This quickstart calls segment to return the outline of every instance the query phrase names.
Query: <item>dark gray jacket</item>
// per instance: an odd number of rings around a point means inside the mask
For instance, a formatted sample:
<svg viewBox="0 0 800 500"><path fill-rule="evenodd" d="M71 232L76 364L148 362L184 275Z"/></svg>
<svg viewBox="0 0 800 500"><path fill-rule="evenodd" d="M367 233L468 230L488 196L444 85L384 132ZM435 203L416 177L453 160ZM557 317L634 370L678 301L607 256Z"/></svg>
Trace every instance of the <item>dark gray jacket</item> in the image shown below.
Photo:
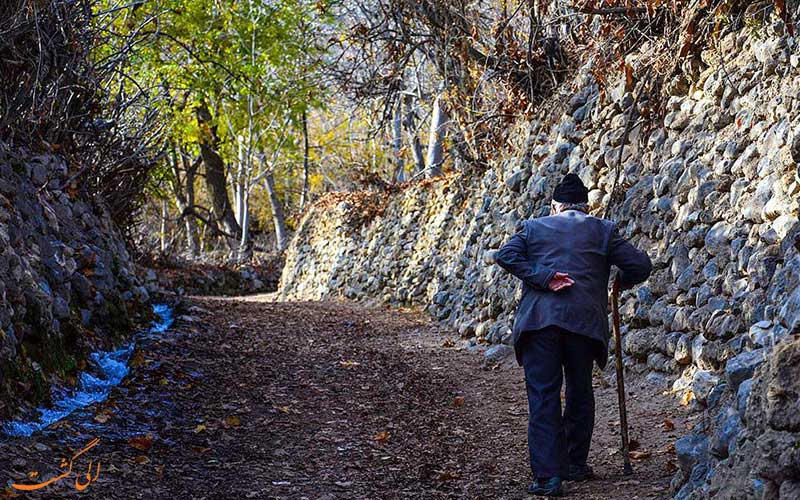
<svg viewBox="0 0 800 500"><path fill-rule="evenodd" d="M575 210L568 210L557 215L527 220L521 229L496 253L496 261L500 266L523 282L523 297L518 305L513 328L513 337L518 362L521 356L516 346L522 332L555 326L598 340L597 364L604 367L608 353L608 284L611 266L618 266L621 283L631 286L642 282L649 277L652 266L647 254L638 250L620 236L614 222L590 216ZM547 286L556 271L569 274L575 284L559 292L551 292Z"/></svg>

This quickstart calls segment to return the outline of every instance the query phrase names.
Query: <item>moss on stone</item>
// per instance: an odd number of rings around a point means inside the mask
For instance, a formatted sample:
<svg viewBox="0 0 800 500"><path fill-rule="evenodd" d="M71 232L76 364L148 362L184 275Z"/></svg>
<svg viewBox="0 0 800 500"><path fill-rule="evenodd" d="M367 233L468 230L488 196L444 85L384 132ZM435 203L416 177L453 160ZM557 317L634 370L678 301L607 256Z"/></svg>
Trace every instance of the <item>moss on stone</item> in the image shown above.
<svg viewBox="0 0 800 500"><path fill-rule="evenodd" d="M109 328L109 332L112 339L117 340L128 336L133 329L134 325L129 313L127 304L118 296L108 297L106 303L107 309L107 319L106 323Z"/></svg>

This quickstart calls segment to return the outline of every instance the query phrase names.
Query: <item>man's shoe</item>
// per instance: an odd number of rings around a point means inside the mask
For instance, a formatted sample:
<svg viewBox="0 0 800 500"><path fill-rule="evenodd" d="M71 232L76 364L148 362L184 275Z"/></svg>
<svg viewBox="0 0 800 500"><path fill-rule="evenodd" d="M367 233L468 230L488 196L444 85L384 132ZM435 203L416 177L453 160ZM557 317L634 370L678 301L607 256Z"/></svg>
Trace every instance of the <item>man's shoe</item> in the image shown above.
<svg viewBox="0 0 800 500"><path fill-rule="evenodd" d="M567 480L577 482L590 480L596 477L591 467L587 465L569 465L569 470Z"/></svg>
<svg viewBox="0 0 800 500"><path fill-rule="evenodd" d="M557 477L537 479L528 487L528 493L539 496L554 497L560 497L564 495L561 478Z"/></svg>

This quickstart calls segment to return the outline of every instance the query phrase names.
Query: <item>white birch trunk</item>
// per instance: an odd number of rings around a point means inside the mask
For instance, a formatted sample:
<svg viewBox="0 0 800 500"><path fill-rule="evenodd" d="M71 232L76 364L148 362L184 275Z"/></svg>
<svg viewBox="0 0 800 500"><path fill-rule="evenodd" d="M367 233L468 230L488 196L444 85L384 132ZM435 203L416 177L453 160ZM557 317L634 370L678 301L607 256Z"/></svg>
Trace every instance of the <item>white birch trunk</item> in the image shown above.
<svg viewBox="0 0 800 500"><path fill-rule="evenodd" d="M309 191L310 188L309 183L309 160L310 162L309 154L310 152L307 113L304 109L302 116L302 126L304 146L303 147L303 180L300 204L300 210L303 210L308 200L310 194Z"/></svg>
<svg viewBox="0 0 800 500"><path fill-rule="evenodd" d="M161 217L160 238L160 245L161 253L165 255L167 248L167 227L168 207L168 203L165 197L162 201Z"/></svg>
<svg viewBox="0 0 800 500"><path fill-rule="evenodd" d="M249 233L249 199L250 195L249 189L245 191L243 203L243 209L241 226L242 228L242 236L241 238L239 255L241 259L245 258L250 256Z"/></svg>
<svg viewBox="0 0 800 500"><path fill-rule="evenodd" d="M423 171L425 167L425 162L422 145L418 136L415 115L414 95L405 95L405 109L404 126L407 133L407 137L414 161L413 173L415 174Z"/></svg>
<svg viewBox="0 0 800 500"><path fill-rule="evenodd" d="M396 164L395 177L395 182L403 182L405 179L405 169L404 160L402 156L402 122L403 114L402 97L398 99L398 100L393 119L393 150Z"/></svg>
<svg viewBox="0 0 800 500"><path fill-rule="evenodd" d="M443 141L446 118L446 114L442 100L443 88L441 88L435 99L433 109L431 120L431 126L429 136L426 167L426 177L430 178L441 175L441 168L443 161Z"/></svg>
<svg viewBox="0 0 800 500"><path fill-rule="evenodd" d="M270 169L265 176L265 183L273 215L273 221L276 237L276 244L278 252L282 252L286 248L288 241L286 229L285 214L284 215L283 205L278 197L275 187L274 175Z"/></svg>
<svg viewBox="0 0 800 500"><path fill-rule="evenodd" d="M237 139L238 145L238 161L237 172L234 183L234 204L236 221L241 227L243 212L244 196L245 162L245 146L243 138L240 135Z"/></svg>

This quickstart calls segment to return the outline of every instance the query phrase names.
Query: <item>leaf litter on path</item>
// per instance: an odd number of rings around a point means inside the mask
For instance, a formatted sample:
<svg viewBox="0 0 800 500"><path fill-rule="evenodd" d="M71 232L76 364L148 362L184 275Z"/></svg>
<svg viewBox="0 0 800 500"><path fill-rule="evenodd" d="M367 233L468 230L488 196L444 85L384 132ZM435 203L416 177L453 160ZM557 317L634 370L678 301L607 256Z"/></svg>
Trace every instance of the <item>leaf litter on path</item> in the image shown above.
<svg viewBox="0 0 800 500"><path fill-rule="evenodd" d="M525 489L530 479L526 443L527 405L522 371L515 367L485 367L481 356L449 346L457 335L416 312L364 307L342 302L264 302L252 298L192 298L193 321L182 322L134 355L133 371L114 398L114 410L98 409L57 426L37 438L46 448L20 447L21 441L0 444L0 469L12 470L9 460L24 459L26 466L81 448L83 418L90 422L101 442L92 458L103 462L104 479L81 493L84 498L211 498L290 498L452 498L526 498ZM647 385L633 376L625 381L631 396L628 409L631 432L639 442L631 455L637 462L632 478L622 476L615 388L598 372L596 379L597 420L590 458L599 480L569 485L571 497L592 500L619 497L640 498L666 495L675 466L671 432L650 432L657 425L668 431L685 426L687 409L671 396L651 396Z"/></svg>

